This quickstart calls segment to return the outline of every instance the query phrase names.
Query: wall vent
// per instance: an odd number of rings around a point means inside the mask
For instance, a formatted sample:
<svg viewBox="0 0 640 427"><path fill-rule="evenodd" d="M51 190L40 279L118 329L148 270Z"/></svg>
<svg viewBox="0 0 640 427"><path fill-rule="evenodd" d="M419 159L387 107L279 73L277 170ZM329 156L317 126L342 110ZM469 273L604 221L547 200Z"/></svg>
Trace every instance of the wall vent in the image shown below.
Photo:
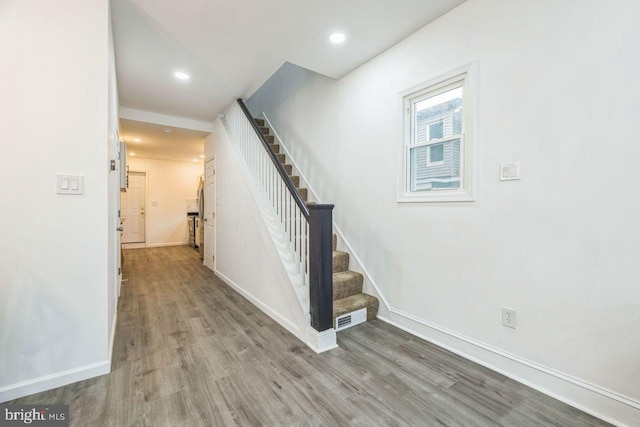
<svg viewBox="0 0 640 427"><path fill-rule="evenodd" d="M367 315L367 308L363 308L358 310L342 315L336 318L335 330L338 331L357 325L366 321Z"/></svg>

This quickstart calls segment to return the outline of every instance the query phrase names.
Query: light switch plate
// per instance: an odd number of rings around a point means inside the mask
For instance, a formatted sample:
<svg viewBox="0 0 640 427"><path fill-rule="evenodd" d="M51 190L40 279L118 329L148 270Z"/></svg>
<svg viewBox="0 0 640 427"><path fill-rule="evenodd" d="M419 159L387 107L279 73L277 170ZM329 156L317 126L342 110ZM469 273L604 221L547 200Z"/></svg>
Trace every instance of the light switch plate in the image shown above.
<svg viewBox="0 0 640 427"><path fill-rule="evenodd" d="M501 181L512 180L520 180L520 162L511 162L509 163L500 163L499 176Z"/></svg>
<svg viewBox="0 0 640 427"><path fill-rule="evenodd" d="M57 194L80 195L84 193L84 177L75 175L57 175Z"/></svg>

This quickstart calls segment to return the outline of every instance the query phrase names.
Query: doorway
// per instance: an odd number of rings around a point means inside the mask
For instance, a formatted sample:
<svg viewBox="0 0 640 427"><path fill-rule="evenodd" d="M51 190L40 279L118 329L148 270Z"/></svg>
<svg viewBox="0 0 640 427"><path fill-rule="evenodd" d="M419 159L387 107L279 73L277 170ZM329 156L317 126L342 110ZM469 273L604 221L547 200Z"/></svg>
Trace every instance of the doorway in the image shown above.
<svg viewBox="0 0 640 427"><path fill-rule="evenodd" d="M204 211L204 265L215 271L214 265L215 257L215 209L216 201L215 170L215 157L206 162L205 166Z"/></svg>
<svg viewBox="0 0 640 427"><path fill-rule="evenodd" d="M145 210L146 206L146 172L129 172L129 185L126 191L121 193L121 217L124 221L122 225L123 229L122 238L122 244L129 244L128 248L137 247L144 247L146 240L146 214Z"/></svg>

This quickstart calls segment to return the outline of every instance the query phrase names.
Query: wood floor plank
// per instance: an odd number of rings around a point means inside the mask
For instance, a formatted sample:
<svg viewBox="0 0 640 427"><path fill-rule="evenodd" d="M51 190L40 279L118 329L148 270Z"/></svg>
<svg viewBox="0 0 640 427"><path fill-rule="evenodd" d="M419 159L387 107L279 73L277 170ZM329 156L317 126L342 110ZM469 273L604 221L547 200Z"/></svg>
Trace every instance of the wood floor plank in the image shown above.
<svg viewBox="0 0 640 427"><path fill-rule="evenodd" d="M340 348L321 354L316 354L205 268L194 251L186 246L128 250L125 254L125 276L129 280L122 285L111 374L15 400L11 403L69 403L72 426L463 426L607 426L604 422L485 368L377 320L340 332L338 338Z"/></svg>

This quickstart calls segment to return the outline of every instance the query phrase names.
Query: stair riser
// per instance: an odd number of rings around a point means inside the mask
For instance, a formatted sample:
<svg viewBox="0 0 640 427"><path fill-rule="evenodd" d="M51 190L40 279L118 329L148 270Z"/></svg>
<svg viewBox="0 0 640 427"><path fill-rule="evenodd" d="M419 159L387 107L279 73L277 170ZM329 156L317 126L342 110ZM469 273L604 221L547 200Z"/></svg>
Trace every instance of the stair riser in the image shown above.
<svg viewBox="0 0 640 427"><path fill-rule="evenodd" d="M363 308L367 308L367 321L372 320L376 318L379 310L379 301L374 297L364 294L360 294L360 297L356 296L348 297L334 302L334 316L333 323L335 328L335 319L340 316Z"/></svg>
<svg viewBox="0 0 640 427"><path fill-rule="evenodd" d="M348 270L349 260L349 254L342 252L334 252L333 257L333 271L334 273L346 271Z"/></svg>
<svg viewBox="0 0 640 427"><path fill-rule="evenodd" d="M355 295L362 293L363 287L363 276L358 274L354 274L354 275L345 279L339 275L334 274L333 291L333 297L334 301L340 299Z"/></svg>

